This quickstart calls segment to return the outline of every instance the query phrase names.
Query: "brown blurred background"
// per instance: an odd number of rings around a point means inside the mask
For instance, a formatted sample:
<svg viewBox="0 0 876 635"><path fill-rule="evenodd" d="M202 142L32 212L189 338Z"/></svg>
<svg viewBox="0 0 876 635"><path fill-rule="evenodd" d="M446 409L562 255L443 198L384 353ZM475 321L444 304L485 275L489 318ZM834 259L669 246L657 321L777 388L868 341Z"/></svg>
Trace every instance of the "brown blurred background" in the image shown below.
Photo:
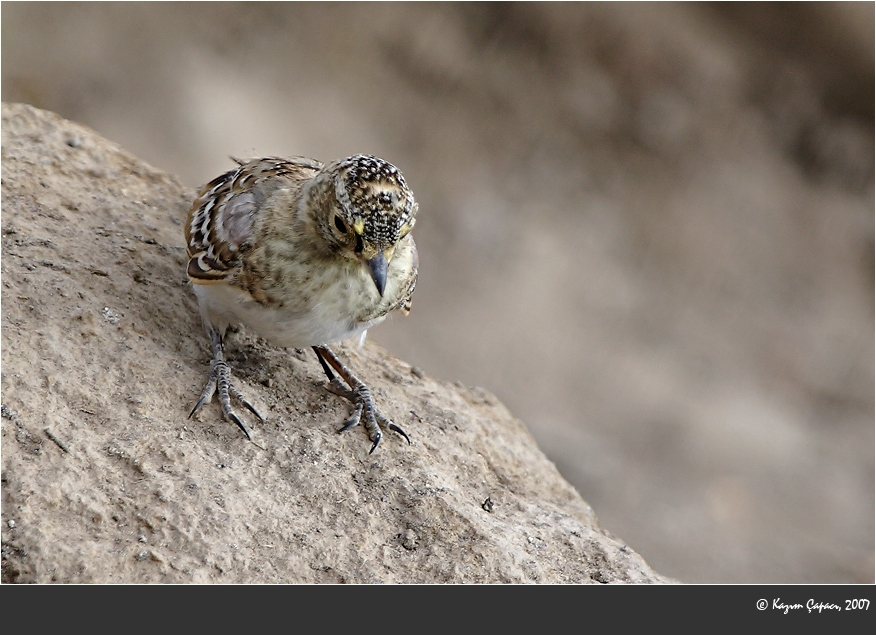
<svg viewBox="0 0 876 635"><path fill-rule="evenodd" d="M372 338L431 375L489 388L524 420L550 458L595 509L604 527L621 537L660 572L688 582L874 582L874 4L568 4L2 3L2 99L27 102L88 125L194 188L232 166L228 156L305 155L327 160L366 151L398 164L418 197L421 274L412 314L371 331Z"/></svg>

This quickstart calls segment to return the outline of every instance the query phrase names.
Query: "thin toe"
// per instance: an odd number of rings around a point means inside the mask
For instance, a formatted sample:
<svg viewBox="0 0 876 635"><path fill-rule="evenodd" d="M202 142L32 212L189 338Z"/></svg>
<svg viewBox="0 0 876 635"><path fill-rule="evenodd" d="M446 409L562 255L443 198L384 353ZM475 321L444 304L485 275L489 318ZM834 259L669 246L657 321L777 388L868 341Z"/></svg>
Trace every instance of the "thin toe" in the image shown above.
<svg viewBox="0 0 876 635"><path fill-rule="evenodd" d="M356 405L353 413L342 428L339 431L339 433L348 430L353 427L360 423L361 417L363 410L363 405L360 403L356 404Z"/></svg>

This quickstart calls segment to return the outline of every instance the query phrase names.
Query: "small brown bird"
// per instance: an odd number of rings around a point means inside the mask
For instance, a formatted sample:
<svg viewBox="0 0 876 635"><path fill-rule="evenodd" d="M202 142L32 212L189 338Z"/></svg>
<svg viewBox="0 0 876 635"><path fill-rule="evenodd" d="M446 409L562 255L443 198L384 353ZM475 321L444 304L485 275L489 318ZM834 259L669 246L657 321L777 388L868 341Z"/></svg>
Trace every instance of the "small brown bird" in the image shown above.
<svg viewBox="0 0 876 635"><path fill-rule="evenodd" d="M351 401L355 409L342 431L362 421L372 442L371 453L382 440L381 425L410 440L403 430L376 410L371 392L327 346L333 342L364 335L367 329L383 321L391 310L409 311L417 278L418 254L412 235L418 206L399 169L375 156L357 155L326 165L308 158L262 158L245 162L203 186L192 206L185 228L189 275L214 354L210 375L190 418L218 391L223 416L251 435L231 406L231 396L262 420L258 412L235 387L223 351L223 339L228 326L241 324L278 346L299 348L312 347L329 379L331 390Z"/></svg>

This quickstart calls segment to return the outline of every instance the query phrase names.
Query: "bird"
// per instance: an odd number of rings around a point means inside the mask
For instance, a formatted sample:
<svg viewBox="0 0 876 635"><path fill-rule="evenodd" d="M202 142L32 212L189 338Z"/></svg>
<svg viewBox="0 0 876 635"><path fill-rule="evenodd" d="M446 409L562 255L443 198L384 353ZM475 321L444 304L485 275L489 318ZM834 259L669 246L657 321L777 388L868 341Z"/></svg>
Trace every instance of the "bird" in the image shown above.
<svg viewBox="0 0 876 635"><path fill-rule="evenodd" d="M299 349L312 348L328 379L328 389L350 401L354 410L340 432L362 423L371 441L372 454L383 437L382 428L396 432L411 444L410 436L377 409L370 388L351 371L329 347L334 343L359 336L361 343L368 329L382 322L394 309L408 314L418 275L419 256L411 232L415 224L418 205L400 170L388 161L366 153L327 163L304 157L264 157L245 161L234 159L239 165L201 187L189 210L185 231L187 270L213 354L209 378L188 418L192 418L217 393L224 419L236 424L251 441L251 434L232 406L232 397L261 421L265 419L236 387L223 348L227 330L241 325L274 345Z"/></svg>

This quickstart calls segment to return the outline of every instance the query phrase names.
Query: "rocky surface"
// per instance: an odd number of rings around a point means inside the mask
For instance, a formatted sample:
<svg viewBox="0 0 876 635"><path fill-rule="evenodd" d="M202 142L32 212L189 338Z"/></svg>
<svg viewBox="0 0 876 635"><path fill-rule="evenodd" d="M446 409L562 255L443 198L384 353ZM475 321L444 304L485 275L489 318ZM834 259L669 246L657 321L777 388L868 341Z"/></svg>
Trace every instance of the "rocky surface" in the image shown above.
<svg viewBox="0 0 876 635"><path fill-rule="evenodd" d="M329 160L365 151L399 165L421 204L416 237L422 263L413 314L370 332L368 337L433 377L486 387L524 421L546 455L596 512L603 526L624 537L656 570L685 582L846 583L874 581L874 4L866 3L217 3L206 12L200 3L18 3L3 3L2 88L4 101L25 102L89 126L193 189L232 166L228 156L303 155Z"/></svg>
<svg viewBox="0 0 876 635"><path fill-rule="evenodd" d="M2 126L2 561L3 582L534 582L545 583L668 582L622 541L601 529L590 507L539 450L524 425L487 391L434 380L373 344L341 347L341 352L371 385L384 411L409 431L413 446L389 435L372 456L363 430L336 433L350 407L328 391L313 354L275 349L239 331L228 353L243 387L267 416L267 423L255 424L252 444L210 404L193 421L186 418L206 375L209 355L192 292L185 278L181 222L194 192L86 128L27 105L4 104Z"/></svg>

